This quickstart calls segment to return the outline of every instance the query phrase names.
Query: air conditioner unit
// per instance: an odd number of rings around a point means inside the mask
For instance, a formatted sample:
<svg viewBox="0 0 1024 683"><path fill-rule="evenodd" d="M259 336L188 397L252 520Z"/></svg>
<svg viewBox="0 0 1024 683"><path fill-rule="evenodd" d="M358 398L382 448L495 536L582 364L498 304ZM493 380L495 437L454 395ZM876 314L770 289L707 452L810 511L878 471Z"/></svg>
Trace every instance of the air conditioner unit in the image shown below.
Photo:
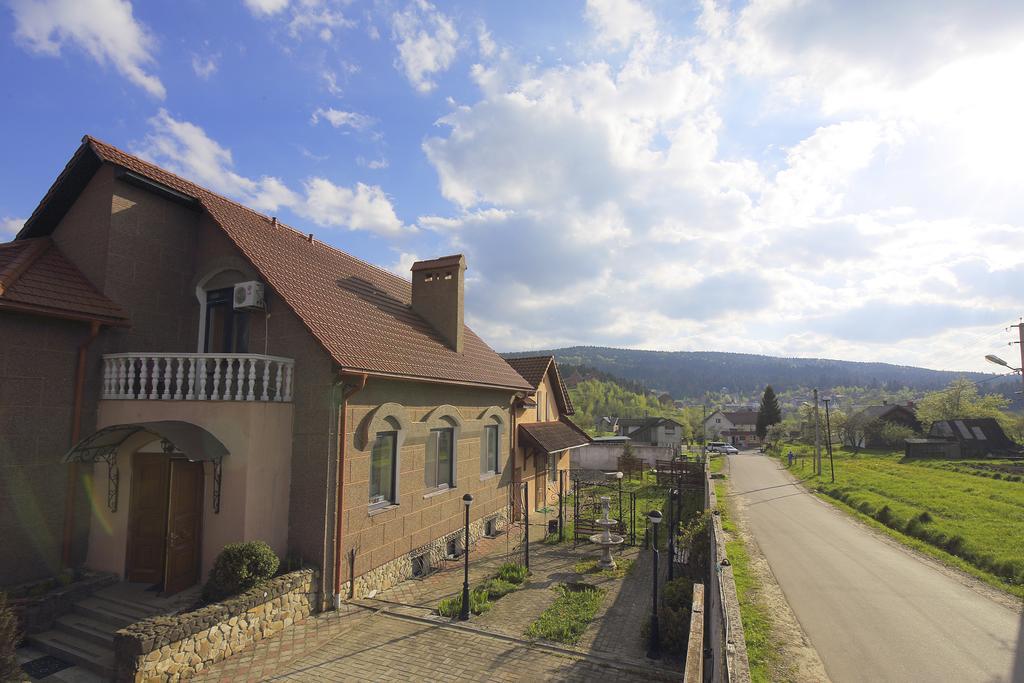
<svg viewBox="0 0 1024 683"><path fill-rule="evenodd" d="M257 281L240 282L234 286L233 306L235 310L260 311L265 310L264 287L264 283Z"/></svg>

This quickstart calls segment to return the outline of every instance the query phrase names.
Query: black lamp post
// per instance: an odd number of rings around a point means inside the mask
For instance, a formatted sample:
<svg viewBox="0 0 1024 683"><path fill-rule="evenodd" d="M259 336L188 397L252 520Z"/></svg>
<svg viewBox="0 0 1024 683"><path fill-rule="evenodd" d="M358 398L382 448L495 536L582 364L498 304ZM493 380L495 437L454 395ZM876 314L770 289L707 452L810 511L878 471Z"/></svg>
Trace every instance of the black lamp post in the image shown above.
<svg viewBox="0 0 1024 683"><path fill-rule="evenodd" d="M648 515L649 520L653 526L653 575L652 608L650 635L647 657L653 659L660 658L660 640L658 614L658 586L660 553L658 547L658 528L663 516L658 510L651 510Z"/></svg>
<svg viewBox="0 0 1024 683"><path fill-rule="evenodd" d="M677 488L670 489L670 504L672 507L669 511L669 526L666 532L669 534L668 547L669 554L668 571L668 581L674 580L674 568L676 549L675 543L676 529L678 525L678 521L675 517Z"/></svg>
<svg viewBox="0 0 1024 683"><path fill-rule="evenodd" d="M464 581L462 593L462 601L459 619L465 621L469 619L470 607L469 572L469 552L470 538L469 534L470 508L473 498L471 494L468 493L463 496L462 501L465 507L465 534L464 557Z"/></svg>

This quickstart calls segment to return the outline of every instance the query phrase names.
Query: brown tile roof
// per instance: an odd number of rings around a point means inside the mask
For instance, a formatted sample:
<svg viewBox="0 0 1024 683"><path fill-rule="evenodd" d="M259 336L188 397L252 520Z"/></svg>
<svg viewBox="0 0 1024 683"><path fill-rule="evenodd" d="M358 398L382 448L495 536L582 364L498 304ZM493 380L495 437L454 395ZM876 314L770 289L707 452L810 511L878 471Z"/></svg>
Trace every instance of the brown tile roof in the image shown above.
<svg viewBox="0 0 1024 683"><path fill-rule="evenodd" d="M568 391L563 381L553 356L548 355L544 356L530 356L505 358L509 365L531 385L534 390L538 388L549 368L553 369L554 375L552 384L556 387L556 400L562 413L566 415L573 415L575 411Z"/></svg>
<svg viewBox="0 0 1024 683"><path fill-rule="evenodd" d="M754 425L757 421L757 411L748 411L726 412L723 411L723 415L731 422L735 425L743 424L746 425Z"/></svg>
<svg viewBox="0 0 1024 683"><path fill-rule="evenodd" d="M521 377L467 326L462 355L449 348L439 334L411 309L411 282L325 244L254 211L87 135L83 140L101 160L113 163L197 200L265 280L305 324L313 335L343 371L517 389L528 389Z"/></svg>
<svg viewBox="0 0 1024 683"><path fill-rule="evenodd" d="M523 439L547 453L553 453L591 443L591 438L568 418L564 418L558 421L524 424L518 426L519 438Z"/></svg>
<svg viewBox="0 0 1024 683"><path fill-rule="evenodd" d="M128 317L120 307L100 293L70 261L66 259L49 237L24 239L0 245L0 309L78 320L96 321L114 325L127 325Z"/></svg>

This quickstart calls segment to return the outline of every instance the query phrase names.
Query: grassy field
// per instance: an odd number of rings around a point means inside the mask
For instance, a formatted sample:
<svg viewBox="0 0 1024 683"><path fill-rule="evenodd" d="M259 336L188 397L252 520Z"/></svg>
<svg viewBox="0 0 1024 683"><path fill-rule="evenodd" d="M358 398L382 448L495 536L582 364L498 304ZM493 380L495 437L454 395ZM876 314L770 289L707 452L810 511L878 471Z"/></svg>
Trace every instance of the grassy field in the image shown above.
<svg viewBox="0 0 1024 683"><path fill-rule="evenodd" d="M832 502L881 528L898 540L938 558L1014 595L1024 597L1024 480L1013 467L1004 469L990 461L967 461L905 460L900 453L855 453L842 450L834 450L835 483L831 483L829 460L824 456L822 477L813 476L809 446L784 445L772 454L778 456L793 448L794 454L806 456L791 468L792 473Z"/></svg>
<svg viewBox="0 0 1024 683"><path fill-rule="evenodd" d="M743 629L751 678L753 683L766 683L771 680L771 663L777 649L772 643L771 620L767 608L758 598L758 583L750 568L749 554L730 515L724 483L716 481L715 488L723 529L727 533L726 554L732 567L740 608Z"/></svg>

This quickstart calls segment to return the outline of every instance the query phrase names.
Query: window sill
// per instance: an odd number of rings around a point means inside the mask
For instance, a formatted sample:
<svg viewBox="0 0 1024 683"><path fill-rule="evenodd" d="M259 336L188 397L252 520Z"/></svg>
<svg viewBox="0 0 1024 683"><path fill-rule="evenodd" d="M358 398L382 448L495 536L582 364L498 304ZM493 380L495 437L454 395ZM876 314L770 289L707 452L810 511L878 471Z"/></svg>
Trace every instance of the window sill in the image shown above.
<svg viewBox="0 0 1024 683"><path fill-rule="evenodd" d="M430 491L423 495L423 499L426 499L441 495L450 491L455 491L457 487L451 486L444 486L446 487L434 489Z"/></svg>
<svg viewBox="0 0 1024 683"><path fill-rule="evenodd" d="M368 515L372 517L391 510L398 508L400 506L396 503L386 505L372 508L368 509Z"/></svg>
<svg viewBox="0 0 1024 683"><path fill-rule="evenodd" d="M479 481L486 481L497 477L501 473L495 472L489 472L481 475L480 474Z"/></svg>

